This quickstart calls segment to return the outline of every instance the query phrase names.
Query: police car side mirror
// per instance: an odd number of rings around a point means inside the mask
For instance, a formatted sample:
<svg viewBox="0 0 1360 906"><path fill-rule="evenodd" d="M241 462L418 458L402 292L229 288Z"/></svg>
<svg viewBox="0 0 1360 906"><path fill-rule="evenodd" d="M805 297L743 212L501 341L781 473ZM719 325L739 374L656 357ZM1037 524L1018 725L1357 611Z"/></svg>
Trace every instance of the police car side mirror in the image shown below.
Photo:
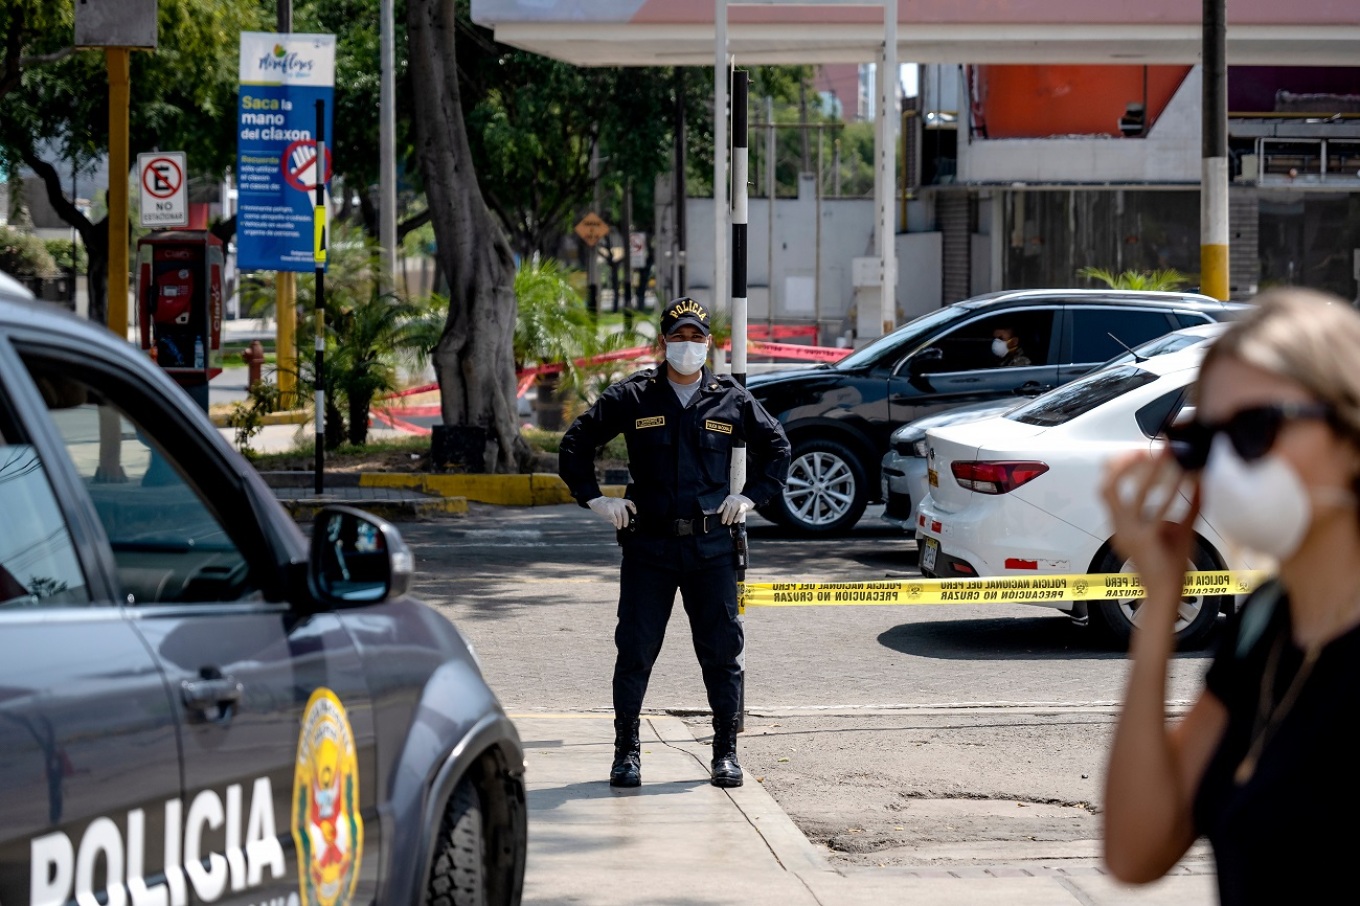
<svg viewBox="0 0 1360 906"><path fill-rule="evenodd" d="M393 525L361 510L342 506L331 506L323 509L314 520L308 570L310 588L318 602L331 606L340 607L379 602L391 596L404 594L410 587L414 564L413 556Z"/></svg>

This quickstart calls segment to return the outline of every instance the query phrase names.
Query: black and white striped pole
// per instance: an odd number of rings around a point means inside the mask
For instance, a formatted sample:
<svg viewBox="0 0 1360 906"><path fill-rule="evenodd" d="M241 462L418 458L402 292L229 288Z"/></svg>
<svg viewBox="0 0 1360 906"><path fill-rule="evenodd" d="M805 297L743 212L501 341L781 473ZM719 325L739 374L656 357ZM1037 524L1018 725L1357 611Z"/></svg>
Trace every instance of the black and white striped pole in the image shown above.
<svg viewBox="0 0 1360 906"><path fill-rule="evenodd" d="M316 158L313 166L316 177L314 221L315 305L314 399L315 411L315 471L314 490L319 496L324 490L324 445L325 423L324 358L325 341L324 326L324 283L327 249L327 220L325 200L325 187L327 172L324 123L324 100L317 99L316 104Z"/></svg>
<svg viewBox="0 0 1360 906"><path fill-rule="evenodd" d="M731 374L742 387L746 386L747 372L748 295L747 272L748 189L748 117L749 73L739 70L732 74L732 196L731 257ZM732 493L741 493L746 480L746 446L744 440L737 440L733 447L730 478ZM745 650L744 645L739 660L742 671L739 687L738 730L744 730L744 676ZM746 528L744 520L737 527L739 547L743 553L739 563L738 582L745 579Z"/></svg>

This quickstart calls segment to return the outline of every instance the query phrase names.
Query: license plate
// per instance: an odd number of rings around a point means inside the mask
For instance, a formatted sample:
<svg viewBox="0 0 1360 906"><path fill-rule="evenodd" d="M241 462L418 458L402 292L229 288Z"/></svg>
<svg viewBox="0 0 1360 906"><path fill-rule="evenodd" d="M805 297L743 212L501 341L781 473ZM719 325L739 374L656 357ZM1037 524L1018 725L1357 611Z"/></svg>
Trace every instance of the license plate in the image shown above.
<svg viewBox="0 0 1360 906"><path fill-rule="evenodd" d="M938 471L934 469L928 469L928 484L932 487L939 487Z"/></svg>
<svg viewBox="0 0 1360 906"><path fill-rule="evenodd" d="M924 547L921 551L920 564L920 568L924 571L933 571L939 550L939 542L933 538L926 538Z"/></svg>

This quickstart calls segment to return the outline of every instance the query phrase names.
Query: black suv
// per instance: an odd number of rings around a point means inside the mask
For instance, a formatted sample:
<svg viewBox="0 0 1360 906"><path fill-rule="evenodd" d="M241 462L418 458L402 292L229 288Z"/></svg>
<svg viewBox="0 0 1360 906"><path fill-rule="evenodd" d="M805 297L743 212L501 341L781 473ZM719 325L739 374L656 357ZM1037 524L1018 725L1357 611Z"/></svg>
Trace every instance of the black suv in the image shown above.
<svg viewBox="0 0 1360 906"><path fill-rule="evenodd" d="M759 511L768 519L808 533L833 534L850 529L880 492L879 466L893 430L920 417L943 409L1015 395L1035 395L1078 377L1128 348L1181 327L1240 316L1249 306L1243 303L1225 303L1198 294L1103 290L1024 290L987 294L941 308L911 322L832 365L752 376L749 390L782 423L792 444L792 462L787 489ZM1014 335L1024 355L997 356L993 348L994 335L1002 330Z"/></svg>
<svg viewBox="0 0 1360 906"><path fill-rule="evenodd" d="M318 514L309 543L248 463L229 447L201 410L143 355L110 333L41 303L0 301L0 676L0 903L382 903L457 902L518 904L523 883L527 821L522 744L461 635L447 619L404 594L413 573L412 555L390 523L338 505Z"/></svg>

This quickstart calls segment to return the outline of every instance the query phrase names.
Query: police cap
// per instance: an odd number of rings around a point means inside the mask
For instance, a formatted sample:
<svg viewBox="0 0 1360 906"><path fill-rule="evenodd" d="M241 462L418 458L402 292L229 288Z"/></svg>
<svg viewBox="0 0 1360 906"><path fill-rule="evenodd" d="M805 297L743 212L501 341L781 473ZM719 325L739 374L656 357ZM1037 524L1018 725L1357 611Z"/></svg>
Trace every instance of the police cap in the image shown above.
<svg viewBox="0 0 1360 906"><path fill-rule="evenodd" d="M688 324L698 328L704 336L710 335L709 312L701 304L689 297L682 297L672 301L663 309L660 320L661 336L666 337L673 333L678 327Z"/></svg>

